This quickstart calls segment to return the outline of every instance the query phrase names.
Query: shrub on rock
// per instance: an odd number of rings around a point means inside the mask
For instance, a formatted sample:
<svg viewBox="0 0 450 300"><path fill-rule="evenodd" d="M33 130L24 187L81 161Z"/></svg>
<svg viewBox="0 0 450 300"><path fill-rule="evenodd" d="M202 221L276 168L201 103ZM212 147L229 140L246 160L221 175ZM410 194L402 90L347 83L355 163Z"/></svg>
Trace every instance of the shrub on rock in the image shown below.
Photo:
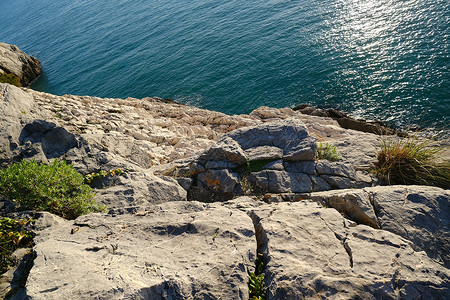
<svg viewBox="0 0 450 300"><path fill-rule="evenodd" d="M81 215L92 212L100 211L103 209L93 200L94 194L89 186L85 184L83 176L76 171L70 163L69 165L63 160L54 160L50 165L40 164L35 161L24 161L12 165L8 168L0 171L0 193L11 200L15 201L22 209L41 210L47 211L58 215L68 219L73 219Z"/></svg>
<svg viewBox="0 0 450 300"><path fill-rule="evenodd" d="M0 83L8 83L19 87L21 86L20 77L17 76L11 73L2 73L4 74L0 74Z"/></svg>

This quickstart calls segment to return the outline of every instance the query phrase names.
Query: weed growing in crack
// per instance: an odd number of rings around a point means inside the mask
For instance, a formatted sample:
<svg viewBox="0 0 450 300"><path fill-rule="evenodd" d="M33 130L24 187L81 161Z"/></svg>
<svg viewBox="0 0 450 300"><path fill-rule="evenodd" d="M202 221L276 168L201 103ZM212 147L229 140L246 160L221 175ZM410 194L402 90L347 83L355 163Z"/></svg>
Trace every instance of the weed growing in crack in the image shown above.
<svg viewBox="0 0 450 300"><path fill-rule="evenodd" d="M265 300L264 285L264 271L265 267L263 254L258 253L258 257L255 262L255 272L250 272L248 269L249 280L248 284L249 290L249 298L252 300Z"/></svg>
<svg viewBox="0 0 450 300"><path fill-rule="evenodd" d="M1 73L0 76L0 83L8 83L19 87L21 86L20 77L11 73Z"/></svg>
<svg viewBox="0 0 450 300"><path fill-rule="evenodd" d="M105 177L108 176L119 176L123 174L124 172L123 170L119 169L114 169L108 171L102 170L98 172L94 173L91 173L84 176L84 183L86 184L90 184L94 181Z"/></svg>

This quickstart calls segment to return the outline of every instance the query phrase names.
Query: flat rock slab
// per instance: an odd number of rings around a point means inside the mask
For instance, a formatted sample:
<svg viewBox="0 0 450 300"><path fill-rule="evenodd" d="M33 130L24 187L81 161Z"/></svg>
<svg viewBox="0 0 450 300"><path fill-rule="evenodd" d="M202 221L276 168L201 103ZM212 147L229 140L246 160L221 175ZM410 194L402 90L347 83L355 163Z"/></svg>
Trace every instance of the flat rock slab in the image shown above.
<svg viewBox="0 0 450 300"><path fill-rule="evenodd" d="M265 273L266 294L268 299L440 299L446 299L450 292L450 271L431 259L423 252L417 252L411 247L410 242L393 233L350 222L334 209L323 207L317 203L304 200L296 203L280 203L276 205L267 205L254 209L252 215L255 222L258 241L258 251L265 253L267 265Z"/></svg>
<svg viewBox="0 0 450 300"><path fill-rule="evenodd" d="M352 190L330 191L310 194L312 199L321 201L329 207L333 207L356 222L378 227L396 234L412 242L416 250L426 251L429 256L441 263L446 267L450 269L450 192L437 187L421 186L402 186L383 186Z"/></svg>
<svg viewBox="0 0 450 300"><path fill-rule="evenodd" d="M269 146L260 146L258 147L252 148L245 150L245 153L248 158L249 161L259 160L263 160L272 159L270 160L281 159L283 156L283 150L277 147Z"/></svg>
<svg viewBox="0 0 450 300"><path fill-rule="evenodd" d="M43 231L36 239L35 253L36 257L26 285L28 296L32 299L248 299L248 278L247 269L254 267L256 245L252 220L245 212L230 209L218 204L207 204L196 202L172 202L154 206L152 210L142 211L135 214L118 215L90 214Z"/></svg>
<svg viewBox="0 0 450 300"><path fill-rule="evenodd" d="M187 194L185 190L172 178L166 177L158 177L142 170L139 172L131 172L118 176L105 178L104 181L111 180L113 185L99 188L95 190L96 194L95 199L99 204L106 205L110 212L120 214L128 212L134 212L141 207L147 207L164 202L175 201L181 201L186 200Z"/></svg>

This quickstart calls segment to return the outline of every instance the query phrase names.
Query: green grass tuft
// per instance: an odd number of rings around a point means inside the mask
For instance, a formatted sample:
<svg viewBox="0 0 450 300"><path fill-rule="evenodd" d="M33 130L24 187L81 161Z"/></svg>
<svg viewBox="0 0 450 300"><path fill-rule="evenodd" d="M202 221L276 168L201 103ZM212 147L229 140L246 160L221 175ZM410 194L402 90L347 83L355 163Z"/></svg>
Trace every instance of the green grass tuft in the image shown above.
<svg viewBox="0 0 450 300"><path fill-rule="evenodd" d="M331 145L327 143L318 143L317 148L317 156L319 160L324 159L331 161L337 161L341 159L337 153L336 147Z"/></svg>
<svg viewBox="0 0 450 300"><path fill-rule="evenodd" d="M47 211L58 215L68 219L74 219L78 216L92 212L97 212L105 209L99 205L92 199L95 195L90 187L84 183L84 177L76 171L70 163L69 165L63 160L54 160L50 165L40 164L34 161L27 161L23 161L12 165L6 169L0 171L0 193L9 199L15 201L22 209L39 210Z"/></svg>
<svg viewBox="0 0 450 300"><path fill-rule="evenodd" d="M98 172L88 174L84 176L84 183L86 184L90 184L95 181L103 178L107 176L119 176L123 174L124 172L123 170L119 169L113 169L108 171L102 170Z"/></svg>
<svg viewBox="0 0 450 300"><path fill-rule="evenodd" d="M411 136L392 139L386 139L381 142L380 150L377 154L377 161L373 170L378 176L383 179L389 184L403 184L410 185L414 184L435 186L447 189L450 188L450 161L437 161L438 155L443 149L432 139L419 137L417 133Z"/></svg>

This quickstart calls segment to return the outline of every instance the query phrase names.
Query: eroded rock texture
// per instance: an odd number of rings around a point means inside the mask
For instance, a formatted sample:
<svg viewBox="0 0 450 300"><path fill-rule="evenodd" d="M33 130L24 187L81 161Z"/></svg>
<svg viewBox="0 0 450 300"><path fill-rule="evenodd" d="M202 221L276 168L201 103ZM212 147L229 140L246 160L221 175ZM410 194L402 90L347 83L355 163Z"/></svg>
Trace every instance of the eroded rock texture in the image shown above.
<svg viewBox="0 0 450 300"><path fill-rule="evenodd" d="M367 187L378 184L366 170L375 158L379 138L372 134L343 130L333 119L305 115L288 108L280 109L260 107L249 115L229 116L188 106L157 98L132 99L105 99L67 95L56 96L0 83L0 166L4 167L23 158L45 162L64 158L83 174L120 168L124 173L119 176L108 175L92 183L97 200L108 207L108 214L90 214L69 222L46 214L34 215L37 219L35 231L38 235L33 252L36 258L25 288L19 286L27 278L12 270L0 280L0 295L19 287L11 299L248 299L247 270L253 270L257 251L265 256L265 273L266 299L449 299L449 191L419 186ZM326 141L336 146L342 160L335 162L315 159L316 141ZM11 200L0 197L0 214L18 218L23 217ZM260 197L235 197L243 194L255 194ZM18 264L27 252L17 253Z"/></svg>
<svg viewBox="0 0 450 300"><path fill-rule="evenodd" d="M333 207L354 221L394 233L410 241L415 250L424 251L432 258L443 264L446 268L450 268L450 192L436 187L420 186L379 186L357 190L334 191L312 194L310 198L322 201L327 207Z"/></svg>

